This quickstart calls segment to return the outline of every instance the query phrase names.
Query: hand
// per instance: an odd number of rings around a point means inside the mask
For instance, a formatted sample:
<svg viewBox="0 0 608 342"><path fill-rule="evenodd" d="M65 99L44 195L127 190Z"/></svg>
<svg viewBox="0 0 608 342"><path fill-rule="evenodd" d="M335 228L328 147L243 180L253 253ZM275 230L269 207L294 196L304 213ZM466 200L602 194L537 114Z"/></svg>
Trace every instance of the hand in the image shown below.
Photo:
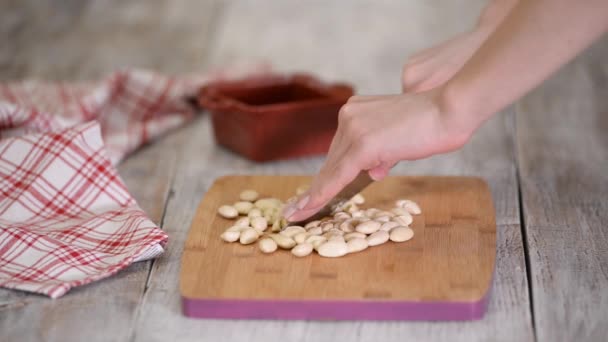
<svg viewBox="0 0 608 342"><path fill-rule="evenodd" d="M442 85L455 75L471 57L483 42L487 36L486 30L476 29L475 30L461 34L436 46L430 48L419 52L411 56L404 66L402 74L402 87L404 92L412 93L426 91Z"/></svg>
<svg viewBox="0 0 608 342"><path fill-rule="evenodd" d="M436 46L417 53L410 57L404 66L402 76L402 86L404 92L417 92L426 91L442 85L454 76L474 54L517 4L518 0L491 0L484 9L474 29L468 32L463 33Z"/></svg>
<svg viewBox="0 0 608 342"><path fill-rule="evenodd" d="M454 150L462 146L469 138L473 125L462 123L458 113L448 111L441 101L441 90L436 90L417 94L404 94L380 96L353 96L340 110L338 128L330 147L326 161L312 183L309 191L303 194L296 202L285 209L284 216L290 221L300 221L314 214L358 175L361 170L366 170L374 180L383 179L397 162L403 160L414 160Z"/></svg>

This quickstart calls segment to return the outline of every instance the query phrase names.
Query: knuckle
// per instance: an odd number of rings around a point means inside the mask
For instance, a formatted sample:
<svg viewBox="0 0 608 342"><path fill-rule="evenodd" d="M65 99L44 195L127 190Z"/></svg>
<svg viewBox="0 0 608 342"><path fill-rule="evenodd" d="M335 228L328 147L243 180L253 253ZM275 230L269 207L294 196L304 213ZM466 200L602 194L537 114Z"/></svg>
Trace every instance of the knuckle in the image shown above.
<svg viewBox="0 0 608 342"><path fill-rule="evenodd" d="M417 76L418 72L417 68L414 68L416 67L410 65L406 65L403 69L402 74L402 83L406 85L413 83Z"/></svg>
<svg viewBox="0 0 608 342"><path fill-rule="evenodd" d="M338 115L339 122L346 122L350 120L352 118L353 114L353 104L348 102L342 106L339 112L339 117Z"/></svg>
<svg viewBox="0 0 608 342"><path fill-rule="evenodd" d="M390 153L390 152L385 149L380 149L382 150L378 151L378 163L386 165L394 165L396 161L394 159Z"/></svg>
<svg viewBox="0 0 608 342"><path fill-rule="evenodd" d="M352 139L359 140L364 133L364 128L360 123L358 120L352 119L345 123L344 131L346 135Z"/></svg>
<svg viewBox="0 0 608 342"><path fill-rule="evenodd" d="M347 101L347 104L350 103L356 102L361 99L361 96L357 95L355 95L351 96Z"/></svg>

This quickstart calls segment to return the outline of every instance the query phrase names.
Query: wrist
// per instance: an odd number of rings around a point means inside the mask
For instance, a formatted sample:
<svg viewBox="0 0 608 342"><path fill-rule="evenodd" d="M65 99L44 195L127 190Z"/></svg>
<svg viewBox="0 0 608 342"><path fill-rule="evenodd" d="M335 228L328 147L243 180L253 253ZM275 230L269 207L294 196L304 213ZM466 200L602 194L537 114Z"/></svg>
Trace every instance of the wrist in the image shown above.
<svg viewBox="0 0 608 342"><path fill-rule="evenodd" d="M473 100L462 94L457 86L449 82L437 89L437 102L440 110L441 120L447 135L451 137L456 141L466 142L477 128L481 125L480 115L477 115L476 105Z"/></svg>

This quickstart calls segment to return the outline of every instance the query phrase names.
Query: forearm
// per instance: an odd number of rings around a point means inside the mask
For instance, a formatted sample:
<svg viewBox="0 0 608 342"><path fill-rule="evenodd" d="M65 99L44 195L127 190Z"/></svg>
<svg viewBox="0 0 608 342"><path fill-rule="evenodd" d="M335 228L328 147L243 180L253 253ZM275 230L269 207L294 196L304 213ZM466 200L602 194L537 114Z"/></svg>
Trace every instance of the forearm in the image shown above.
<svg viewBox="0 0 608 342"><path fill-rule="evenodd" d="M499 111L538 85L555 71L574 57L605 32L608 27L608 1L602 0L573 1L568 0L526 0L518 3L499 26L463 67L444 87L442 94L442 101L448 112L457 113L451 124L463 129L475 129L494 113Z"/></svg>

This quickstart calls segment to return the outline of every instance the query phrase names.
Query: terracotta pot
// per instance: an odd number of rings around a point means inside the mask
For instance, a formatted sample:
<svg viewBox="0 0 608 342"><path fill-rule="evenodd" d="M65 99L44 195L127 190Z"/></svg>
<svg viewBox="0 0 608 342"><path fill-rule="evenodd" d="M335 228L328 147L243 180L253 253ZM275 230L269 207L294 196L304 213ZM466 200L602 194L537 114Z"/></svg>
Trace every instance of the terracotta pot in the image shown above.
<svg viewBox="0 0 608 342"><path fill-rule="evenodd" d="M353 93L353 88L345 84L326 84L308 74L297 74L288 76L275 75L234 81L215 82L201 88L198 99L200 105L210 111L216 142L237 153L255 161L266 161L326 153L336 130L339 109Z"/></svg>

